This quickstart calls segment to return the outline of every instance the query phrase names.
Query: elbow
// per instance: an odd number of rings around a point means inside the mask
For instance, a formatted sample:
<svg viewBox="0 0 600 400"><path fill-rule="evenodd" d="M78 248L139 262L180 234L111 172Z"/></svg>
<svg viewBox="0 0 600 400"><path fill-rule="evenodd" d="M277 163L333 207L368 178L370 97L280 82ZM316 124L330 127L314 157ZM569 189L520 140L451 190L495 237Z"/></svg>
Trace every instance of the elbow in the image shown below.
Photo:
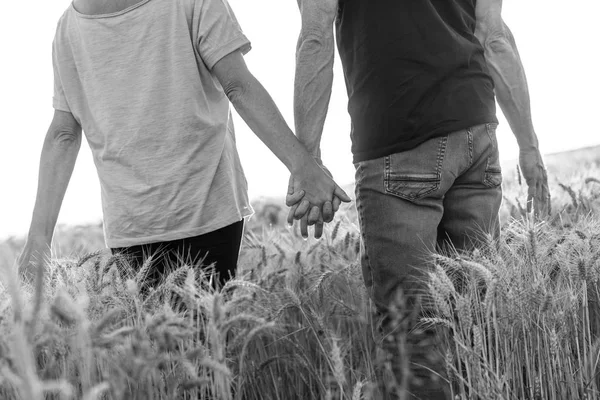
<svg viewBox="0 0 600 400"><path fill-rule="evenodd" d="M247 81L243 81L239 79L234 79L225 83L223 87L224 92L227 97L232 104L237 107L243 104L245 99L248 97L247 94L249 90L250 83Z"/></svg>
<svg viewBox="0 0 600 400"><path fill-rule="evenodd" d="M513 51L513 40L511 39L509 31L502 29L486 32L480 32L478 36L481 42L485 52L488 55L504 54Z"/></svg>
<svg viewBox="0 0 600 400"><path fill-rule="evenodd" d="M57 129L49 132L47 139L48 144L55 148L67 150L76 149L78 150L80 147L82 139L82 134L81 130L63 129Z"/></svg>
<svg viewBox="0 0 600 400"><path fill-rule="evenodd" d="M316 54L328 49L333 49L333 32L329 33L323 30L307 29L303 29L299 38L297 50L300 52L307 54Z"/></svg>
<svg viewBox="0 0 600 400"><path fill-rule="evenodd" d="M511 43L507 35L503 34L499 34L497 35L493 35L485 42L484 47L487 53L497 54L501 54L509 52L513 50Z"/></svg>

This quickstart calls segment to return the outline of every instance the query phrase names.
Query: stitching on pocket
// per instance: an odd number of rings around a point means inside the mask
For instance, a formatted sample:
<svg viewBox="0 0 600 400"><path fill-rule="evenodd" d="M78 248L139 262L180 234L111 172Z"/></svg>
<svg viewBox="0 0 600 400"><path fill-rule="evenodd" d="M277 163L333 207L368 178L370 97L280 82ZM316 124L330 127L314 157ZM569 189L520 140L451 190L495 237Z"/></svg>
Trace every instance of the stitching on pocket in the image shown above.
<svg viewBox="0 0 600 400"><path fill-rule="evenodd" d="M503 180L502 173L500 167L490 166L490 160L489 157L486 166L484 184L492 189L501 185Z"/></svg>
<svg viewBox="0 0 600 400"><path fill-rule="evenodd" d="M391 156L385 156L385 188L386 192L409 201L414 201L423 198L429 194L439 189L441 182L441 172L447 144L448 136L443 136L440 139L436 160L436 168L434 173L419 174L415 174L404 176L400 176L392 181L391 176ZM412 188L412 192L405 193L397 189L392 188L392 182L395 182L399 188Z"/></svg>
<svg viewBox="0 0 600 400"><path fill-rule="evenodd" d="M491 188L495 188L501 186L503 180L502 178L502 174L499 172L486 171L486 176L484 182L485 185Z"/></svg>

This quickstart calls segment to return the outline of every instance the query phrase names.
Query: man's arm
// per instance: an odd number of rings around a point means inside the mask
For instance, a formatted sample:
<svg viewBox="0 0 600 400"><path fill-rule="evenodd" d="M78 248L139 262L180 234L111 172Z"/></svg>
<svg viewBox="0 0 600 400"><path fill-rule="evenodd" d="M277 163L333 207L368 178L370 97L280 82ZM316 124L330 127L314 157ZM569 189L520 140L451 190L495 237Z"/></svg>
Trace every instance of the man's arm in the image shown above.
<svg viewBox="0 0 600 400"><path fill-rule="evenodd" d="M533 126L530 103L530 98L525 73L513 35L501 17L502 7L502 0L478 0L476 4L476 35L484 47L486 60L495 85L495 89L498 102L517 140L520 150L520 165L529 188L528 197L528 207L534 206L537 213L543 215L548 212L550 197L546 173L539 149L538 139Z"/></svg>
<svg viewBox="0 0 600 400"><path fill-rule="evenodd" d="M46 135L41 155L40 161L37 194L31 223L25 247L19 259L19 269L27 279L32 279L36 269L42 266L43 258L49 255L54 230L65 193L72 174L81 143L82 129L71 113L63 111L55 110L54 117Z"/></svg>
<svg viewBox="0 0 600 400"><path fill-rule="evenodd" d="M335 47L333 28L338 6L338 0L298 0L301 17L301 30L297 44L295 81L294 90L294 110L296 133L299 139L316 159L320 160L320 142L332 91L334 55Z"/></svg>
<svg viewBox="0 0 600 400"><path fill-rule="evenodd" d="M333 80L333 69L335 45L333 32L333 28L338 6L338 0L297 0L301 16L301 30L297 44L296 59L296 67L294 91L294 110L296 134L299 139L307 148L313 157L322 165L320 147L321 138L331 96ZM305 215L304 211L293 204L292 197L293 178L292 176L286 202L291 207L287 222L291 224L294 218L301 219L301 232L304 237L308 237L308 226L315 222L315 238L321 237L323 229L323 222L330 222L339 208L340 202L338 198L334 198L333 209L330 218L320 218L315 221L314 216L318 214L315 208L310 211L311 215Z"/></svg>

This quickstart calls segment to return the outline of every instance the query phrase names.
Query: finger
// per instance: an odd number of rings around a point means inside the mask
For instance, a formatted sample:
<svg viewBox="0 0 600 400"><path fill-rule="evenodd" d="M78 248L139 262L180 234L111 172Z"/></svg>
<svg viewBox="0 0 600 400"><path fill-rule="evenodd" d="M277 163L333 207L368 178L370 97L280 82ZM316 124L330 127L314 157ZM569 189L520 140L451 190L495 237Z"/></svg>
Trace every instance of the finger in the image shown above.
<svg viewBox="0 0 600 400"><path fill-rule="evenodd" d="M544 190L544 194L546 199L547 208L546 206L546 215L549 216L552 212L552 197L548 186L546 182L543 186Z"/></svg>
<svg viewBox="0 0 600 400"><path fill-rule="evenodd" d="M336 196L334 196L333 203L333 212L336 213L337 213L339 209L341 204L341 200Z"/></svg>
<svg viewBox="0 0 600 400"><path fill-rule="evenodd" d="M294 181L293 176L290 176L290 178L288 184L288 189L287 194L290 195L294 193Z"/></svg>
<svg viewBox="0 0 600 400"><path fill-rule="evenodd" d="M322 213L322 221L330 223L333 219L334 215L332 201L328 201L324 203Z"/></svg>
<svg viewBox="0 0 600 400"><path fill-rule="evenodd" d="M533 202L535 197L536 191L536 189L534 185L533 184L529 186L527 200L527 211L529 214L532 210Z"/></svg>
<svg viewBox="0 0 600 400"><path fill-rule="evenodd" d="M321 217L321 210L318 206L313 206L308 216L308 225L311 226L318 222Z"/></svg>
<svg viewBox="0 0 600 400"><path fill-rule="evenodd" d="M305 194L305 190L300 190L299 192L288 194L286 197L286 206L290 207L294 205L302 200Z"/></svg>
<svg viewBox="0 0 600 400"><path fill-rule="evenodd" d="M545 200L542 194L543 190L542 189L542 185L540 181L539 180L536 184L536 190L534 200L534 216L536 219L540 218L543 214L543 210L545 206Z"/></svg>
<svg viewBox="0 0 600 400"><path fill-rule="evenodd" d="M310 203L308 200L302 200L295 213L294 216L297 220L301 218L309 211Z"/></svg>
<svg viewBox="0 0 600 400"><path fill-rule="evenodd" d="M551 200L549 190L547 184L543 181L539 183L539 211L538 215L541 219L547 217L550 213L551 204L550 203Z"/></svg>
<svg viewBox="0 0 600 400"><path fill-rule="evenodd" d="M324 224L322 219L320 219L315 225L314 232L314 236L316 239L320 239L322 236L323 232L323 228Z"/></svg>
<svg viewBox="0 0 600 400"><path fill-rule="evenodd" d="M535 178L535 185L536 189L535 198L535 214L534 214L536 218L544 218L546 215L548 204L547 179L547 175L545 170L543 166L540 166L538 170L538 174Z"/></svg>
<svg viewBox="0 0 600 400"><path fill-rule="evenodd" d="M288 214L287 221L289 226L292 226L294 222L294 216L297 209L299 205L297 202L295 205L291 206L291 207Z"/></svg>
<svg viewBox="0 0 600 400"><path fill-rule="evenodd" d="M301 223L300 230L301 234L304 239L308 239L308 217L309 216L305 215L301 218Z"/></svg>
<svg viewBox="0 0 600 400"><path fill-rule="evenodd" d="M546 216L549 216L551 213L551 195L549 189L548 183L547 172L544 170L543 174L544 180L543 179L542 189L546 207L544 211Z"/></svg>
<svg viewBox="0 0 600 400"><path fill-rule="evenodd" d="M342 202L351 202L351 198L338 186L336 184L335 192L334 190L334 195L338 197Z"/></svg>

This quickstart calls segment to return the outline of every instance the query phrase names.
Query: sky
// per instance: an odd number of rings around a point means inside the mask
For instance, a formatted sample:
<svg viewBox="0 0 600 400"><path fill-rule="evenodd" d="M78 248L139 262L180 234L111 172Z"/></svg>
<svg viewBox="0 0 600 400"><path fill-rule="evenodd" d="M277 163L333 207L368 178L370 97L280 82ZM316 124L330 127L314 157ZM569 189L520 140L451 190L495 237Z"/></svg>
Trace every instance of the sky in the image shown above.
<svg viewBox="0 0 600 400"><path fill-rule="evenodd" d="M557 0L504 0L503 17L515 36L529 84L534 125L539 138L541 151L546 154L600 144L600 128L598 122L600 85L597 20L600 10L599 0L571 0L567 3ZM2 113L3 131L0 148L0 239L13 235L25 235L28 230L35 200L39 162L42 145L54 112L52 107L53 81L51 46L59 19L72 0L53 0L34 2L14 1L3 3L3 22L0 26L0 41L4 59L0 64L0 86L2 90ZM245 33L252 42L254 48L245 58L251 71L271 94L289 124L293 128L293 90L295 49L300 23L296 0L229 0ZM350 148L350 121L346 110L347 100L340 62L336 55L333 92L321 146L324 163L330 169L338 183L342 185L354 181L354 170ZM254 135L239 117L235 115L238 149L248 180L251 199L285 195L289 172ZM84 141L59 217L59 224L83 224L101 221L100 187L88 144ZM498 137L501 156L504 160L516 159L518 148L510 128L499 111Z"/></svg>

